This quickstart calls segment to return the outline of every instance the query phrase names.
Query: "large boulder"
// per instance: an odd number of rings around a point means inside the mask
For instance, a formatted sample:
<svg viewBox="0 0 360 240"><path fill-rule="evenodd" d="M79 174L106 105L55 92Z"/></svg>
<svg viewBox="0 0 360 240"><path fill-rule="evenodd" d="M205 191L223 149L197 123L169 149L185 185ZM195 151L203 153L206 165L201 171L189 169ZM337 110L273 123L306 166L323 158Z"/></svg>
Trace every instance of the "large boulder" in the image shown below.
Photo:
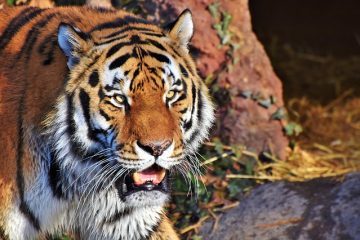
<svg viewBox="0 0 360 240"><path fill-rule="evenodd" d="M272 240L276 239L289 240L299 239L304 240L338 240L356 240L360 239L360 173L347 175L344 179L316 179L303 183L278 182L265 184L253 190L251 194L242 201L239 206L223 214L220 219L218 227L213 231L213 222L208 222L202 227L201 232L204 239L215 240L221 239L224 240Z"/></svg>

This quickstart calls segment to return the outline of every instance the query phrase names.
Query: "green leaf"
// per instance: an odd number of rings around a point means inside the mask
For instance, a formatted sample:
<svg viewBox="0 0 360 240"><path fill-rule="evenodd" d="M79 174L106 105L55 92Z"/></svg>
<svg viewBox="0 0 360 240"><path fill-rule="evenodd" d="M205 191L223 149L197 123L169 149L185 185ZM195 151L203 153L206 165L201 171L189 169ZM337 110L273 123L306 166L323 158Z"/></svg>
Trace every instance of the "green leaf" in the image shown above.
<svg viewBox="0 0 360 240"><path fill-rule="evenodd" d="M251 159L249 159L246 163L245 167L246 171L245 169L247 175L253 175L254 171L255 162Z"/></svg>
<svg viewBox="0 0 360 240"><path fill-rule="evenodd" d="M198 235L194 235L194 237L193 235L191 239L194 240L203 240L203 237Z"/></svg>
<svg viewBox="0 0 360 240"><path fill-rule="evenodd" d="M294 122L289 122L284 128L285 132L287 136L298 136L303 130L303 128L298 124Z"/></svg>
<svg viewBox="0 0 360 240"><path fill-rule="evenodd" d="M248 90L245 90L240 93L242 97L243 96L245 98L250 98L252 95L252 91Z"/></svg>
<svg viewBox="0 0 360 240"><path fill-rule="evenodd" d="M210 13L213 18L218 19L219 17L219 10L218 10L220 3L212 3L214 4L210 4L208 7Z"/></svg>
<svg viewBox="0 0 360 240"><path fill-rule="evenodd" d="M214 147L214 148L217 153L217 154L222 155L224 151L223 143L219 140L221 139L216 138L215 137L213 141L215 146Z"/></svg>
<svg viewBox="0 0 360 240"><path fill-rule="evenodd" d="M229 193L229 197L232 198L236 197L240 193L242 192L242 189L237 182L238 181L231 181L228 186L227 188L228 188Z"/></svg>
<svg viewBox="0 0 360 240"><path fill-rule="evenodd" d="M264 108L268 109L272 104L271 98L267 98L269 99L263 99L258 101L258 104Z"/></svg>
<svg viewBox="0 0 360 240"><path fill-rule="evenodd" d="M231 22L232 18L232 17L229 13L225 12L223 12L223 25L222 23L223 27L223 31L228 31L228 28Z"/></svg>
<svg viewBox="0 0 360 240"><path fill-rule="evenodd" d="M235 155L236 158L240 159L242 156L243 148L242 146L234 145L232 146L231 147L232 151Z"/></svg>
<svg viewBox="0 0 360 240"><path fill-rule="evenodd" d="M286 118L286 112L284 108L282 107L279 108L275 111L277 112L275 112L271 115L271 119L274 120L281 120Z"/></svg>
<svg viewBox="0 0 360 240"><path fill-rule="evenodd" d="M11 6L13 6L14 5L16 0L7 0L7 4Z"/></svg>

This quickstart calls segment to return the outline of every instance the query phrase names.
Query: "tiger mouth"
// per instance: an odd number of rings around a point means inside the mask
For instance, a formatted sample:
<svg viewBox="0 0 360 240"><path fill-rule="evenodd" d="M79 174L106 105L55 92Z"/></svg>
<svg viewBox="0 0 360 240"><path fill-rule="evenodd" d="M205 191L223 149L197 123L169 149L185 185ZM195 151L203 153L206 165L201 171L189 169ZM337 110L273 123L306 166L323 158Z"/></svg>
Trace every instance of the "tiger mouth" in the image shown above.
<svg viewBox="0 0 360 240"><path fill-rule="evenodd" d="M143 191L160 191L165 193L169 192L168 176L168 172L163 168L155 164L150 167L144 170L136 172L131 172L133 173L127 175L125 178L121 179L116 182L116 187L121 198L131 195L136 192Z"/></svg>

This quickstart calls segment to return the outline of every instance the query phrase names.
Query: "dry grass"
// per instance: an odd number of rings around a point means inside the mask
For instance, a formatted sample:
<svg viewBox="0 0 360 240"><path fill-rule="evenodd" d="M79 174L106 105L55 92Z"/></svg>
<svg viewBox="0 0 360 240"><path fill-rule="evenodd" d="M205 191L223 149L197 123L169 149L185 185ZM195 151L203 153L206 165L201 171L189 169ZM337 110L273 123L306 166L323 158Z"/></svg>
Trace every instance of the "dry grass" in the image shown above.
<svg viewBox="0 0 360 240"><path fill-rule="evenodd" d="M290 101L288 108L290 113L297 118L304 129L304 133L297 139L295 148L289 151L287 159L284 161L269 156L273 161L267 164L258 161L254 176L232 175L226 176L229 178L246 178L272 181L276 180L303 181L319 177L330 177L341 176L347 173L360 170L360 98L347 99L349 93L345 94L328 105L324 106L314 104L305 99L295 99Z"/></svg>

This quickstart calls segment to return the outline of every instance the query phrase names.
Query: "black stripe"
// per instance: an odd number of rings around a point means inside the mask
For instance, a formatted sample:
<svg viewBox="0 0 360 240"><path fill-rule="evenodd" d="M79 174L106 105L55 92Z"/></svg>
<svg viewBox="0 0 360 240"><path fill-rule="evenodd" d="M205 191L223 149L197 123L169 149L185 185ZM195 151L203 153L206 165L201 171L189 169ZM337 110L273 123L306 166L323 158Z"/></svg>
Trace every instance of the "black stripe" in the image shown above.
<svg viewBox="0 0 360 240"><path fill-rule="evenodd" d="M116 68L122 67L121 66L131 57L128 53L124 55L117 58L110 64L109 69L112 70Z"/></svg>
<svg viewBox="0 0 360 240"><path fill-rule="evenodd" d="M99 95L100 100L104 99L105 95L102 87L100 87L98 93L98 97Z"/></svg>
<svg viewBox="0 0 360 240"><path fill-rule="evenodd" d="M53 194L56 198L61 199L65 199L65 195L62 188L62 180L61 176L59 163L57 161L56 153L52 152L51 154L52 156L50 162L50 168L48 174L48 180Z"/></svg>
<svg viewBox="0 0 360 240"><path fill-rule="evenodd" d="M67 128L68 138L70 139L71 145L70 143L71 152L76 155L78 156L82 156L86 153L85 152L81 146L81 144L76 141L75 135L76 129L76 125L74 119L74 107L73 103L74 95L73 93L69 95L67 95Z"/></svg>
<svg viewBox="0 0 360 240"><path fill-rule="evenodd" d="M90 118L90 98L88 94L89 93L86 93L84 89L80 89L79 97L81 106L82 108L83 113L83 117L84 117L87 124L87 126L90 132L91 127Z"/></svg>
<svg viewBox="0 0 360 240"><path fill-rule="evenodd" d="M147 234L142 240L151 239L153 239L153 234L158 234L158 236L162 236L165 235L164 232L161 231L160 226L161 223L159 222L157 223L153 226L152 226L150 230Z"/></svg>
<svg viewBox="0 0 360 240"><path fill-rule="evenodd" d="M117 44L110 48L110 49L107 53L106 58L109 58L110 57L117 52L122 48L126 46L130 46L135 44L135 42L131 41L129 42L122 42ZM150 44L146 41L137 41L136 44L141 44L145 45Z"/></svg>
<svg viewBox="0 0 360 240"><path fill-rule="evenodd" d="M128 24L137 23L149 24L149 22L143 19L130 16L127 16L123 18L118 18L112 21L108 22L106 22L95 27L89 32L92 32L106 29L113 28L118 28Z"/></svg>
<svg viewBox="0 0 360 240"><path fill-rule="evenodd" d="M170 45L170 47L173 51L178 57L183 58L183 56L176 50L174 46Z"/></svg>
<svg viewBox="0 0 360 240"><path fill-rule="evenodd" d="M73 99L73 94L69 95L67 95L67 131L70 139L73 139L73 137L75 133L76 130L75 125L74 116Z"/></svg>
<svg viewBox="0 0 360 240"><path fill-rule="evenodd" d="M160 62L164 62L170 64L170 59L166 56L162 54L159 54L154 52L148 51L148 54L152 57L159 61Z"/></svg>
<svg viewBox="0 0 360 240"><path fill-rule="evenodd" d="M166 72L164 68L160 67L157 68L164 74L166 73L164 72Z"/></svg>
<svg viewBox="0 0 360 240"><path fill-rule="evenodd" d="M19 208L20 210L32 224L37 231L40 231L40 226L39 219L36 217L35 216L27 204L24 200L21 200Z"/></svg>
<svg viewBox="0 0 360 240"><path fill-rule="evenodd" d="M185 108L179 111L181 114L182 114L186 113L188 109L189 108Z"/></svg>
<svg viewBox="0 0 360 240"><path fill-rule="evenodd" d="M197 111L197 115L198 125L200 125L202 120L202 113L203 101L201 91L202 90L198 89L198 98Z"/></svg>
<svg viewBox="0 0 360 240"><path fill-rule="evenodd" d="M113 80L112 84L114 84L112 85L120 84L122 80L117 78L118 77L114 77Z"/></svg>
<svg viewBox="0 0 360 240"><path fill-rule="evenodd" d="M15 61L14 64L16 64L23 54L26 54L26 60L28 60L30 56L32 50L34 46L39 34L40 34L42 29L50 22L53 17L57 15L57 13L54 13L47 15L45 18L35 24L32 28L28 33L25 40L20 52L18 53Z"/></svg>
<svg viewBox="0 0 360 240"><path fill-rule="evenodd" d="M117 36L128 31L140 31L140 34L148 35L149 36L153 36L162 37L165 35L162 33L157 33L152 30L152 29L141 27L131 26L127 26L120 30L112 33L106 36L102 37L102 39L106 39L113 40L108 38L119 37Z"/></svg>
<svg viewBox="0 0 360 240"><path fill-rule="evenodd" d="M179 64L181 72L182 73L184 77L188 78L189 76L188 72L182 64Z"/></svg>
<svg viewBox="0 0 360 240"><path fill-rule="evenodd" d="M128 37L128 34L123 34L125 35L122 35L118 37L107 40L108 41L94 42L94 43L96 46L108 44L118 40L124 39L124 38Z"/></svg>
<svg viewBox="0 0 360 240"><path fill-rule="evenodd" d="M21 96L18 107L18 119L17 123L18 133L18 139L17 150L16 161L17 165L16 174L16 179L17 185L19 192L20 204L19 209L34 227L38 231L40 231L40 224L38 219L33 213L30 209L25 200L24 193L25 189L25 181L23 173L24 169L23 168L24 146L24 121L23 117L25 112L26 112L25 105L27 90L27 82L25 82L21 91L20 96Z"/></svg>
<svg viewBox="0 0 360 240"><path fill-rule="evenodd" d="M177 101L181 101L187 98L185 97L187 96L185 92L175 101L179 102Z"/></svg>
<svg viewBox="0 0 360 240"><path fill-rule="evenodd" d="M94 56L96 57L92 60L94 61L89 64L85 66L87 67L82 68L85 70L83 71L79 74L78 75L76 79L74 79L74 82L77 82L83 78L84 76L92 66L96 64L98 60L101 55L97 55L99 56Z"/></svg>
<svg viewBox="0 0 360 240"><path fill-rule="evenodd" d="M196 90L195 86L193 82L191 82L192 84L192 103L191 116L189 121L184 124L184 129L185 131L189 131L192 126L193 122L194 111L196 102Z"/></svg>
<svg viewBox="0 0 360 240"><path fill-rule="evenodd" d="M192 119L190 118L191 119L187 122L185 122L184 127L185 132L187 132L192 126Z"/></svg>
<svg viewBox="0 0 360 240"><path fill-rule="evenodd" d="M182 80L181 79L177 79L173 84L175 86L181 86L182 82ZM185 88L184 87L184 89L185 89Z"/></svg>
<svg viewBox="0 0 360 240"><path fill-rule="evenodd" d="M86 122L88 129L88 136L91 140L100 144L104 147L106 147L102 141L98 138L98 134L102 134L104 133L102 129L94 129L93 125L92 127L90 112L90 97L88 93L83 89L80 89L79 98L83 113L83 116Z"/></svg>
<svg viewBox="0 0 360 240"><path fill-rule="evenodd" d="M91 74L89 78L89 83L91 87L96 87L98 85L99 81L99 75L97 70L94 70Z"/></svg>
<svg viewBox="0 0 360 240"><path fill-rule="evenodd" d="M194 70L190 67L190 65L186 59L183 59L185 63L186 68L189 70L192 75L196 75L195 74Z"/></svg>
<svg viewBox="0 0 360 240"><path fill-rule="evenodd" d="M16 33L20 31L21 28L25 25L30 22L30 20L37 16L37 15L43 11L44 10L36 8L30 7L29 7L20 12L15 18L11 20L7 27L4 31L0 38L0 52L5 49L7 45L12 39Z"/></svg>
<svg viewBox="0 0 360 240"><path fill-rule="evenodd" d="M168 51L167 50L163 45L156 41L151 39L146 39L146 41L147 41L151 44L160 49L164 51Z"/></svg>
<svg viewBox="0 0 360 240"><path fill-rule="evenodd" d="M134 44L139 44L141 41L140 37L136 35L132 35L130 39L130 43L131 42Z"/></svg>
<svg viewBox="0 0 360 240"><path fill-rule="evenodd" d="M150 78L157 88L159 88L159 86L156 79L155 78L151 76Z"/></svg>
<svg viewBox="0 0 360 240"><path fill-rule="evenodd" d="M141 27L127 26L120 30L112 33L106 36L102 37L102 39L106 39L118 36L118 35L128 31L138 30L141 31L153 31L150 29Z"/></svg>
<svg viewBox="0 0 360 240"><path fill-rule="evenodd" d="M39 54L44 56L45 58L43 61L43 65L48 65L52 63L54 59L54 52L56 48L57 44L57 37L52 34L44 38L44 40L39 44L38 51Z"/></svg>
<svg viewBox="0 0 360 240"><path fill-rule="evenodd" d="M148 36L163 37L166 35L164 33L160 33L146 32L140 32L140 34L143 34Z"/></svg>
<svg viewBox="0 0 360 240"><path fill-rule="evenodd" d="M95 45L100 46L98 45L103 45L111 43L125 38L128 37L128 34L124 34L117 37L111 38L110 39L105 41L95 42ZM151 36L162 37L166 35L162 34L147 32L141 32L138 34L148 35L146 36ZM130 27L126 29L129 30L136 29L136 27ZM120 31L117 33L120 34ZM103 38L106 39L107 39L107 37ZM116 35L115 33L114 36Z"/></svg>
<svg viewBox="0 0 360 240"><path fill-rule="evenodd" d="M196 88L194 83L192 82L191 81L192 85L192 108L191 115L195 114L194 113L195 106L196 102Z"/></svg>
<svg viewBox="0 0 360 240"><path fill-rule="evenodd" d="M108 92L115 90L115 91L120 89L114 87L110 85L107 85L103 88Z"/></svg>
<svg viewBox="0 0 360 240"><path fill-rule="evenodd" d="M134 71L133 75L130 85L130 91L133 91L134 90L134 86L133 85L136 78L140 72L140 69L138 68Z"/></svg>
<svg viewBox="0 0 360 240"><path fill-rule="evenodd" d="M109 58L110 57L118 51L123 47L127 45L127 43L126 42L122 42L120 43L119 43L115 45L110 48L106 55L106 58Z"/></svg>
<svg viewBox="0 0 360 240"><path fill-rule="evenodd" d="M117 212L111 216L105 219L104 220L102 224L111 224L115 223L132 214L133 212L131 208L126 208L121 212Z"/></svg>
<svg viewBox="0 0 360 240"><path fill-rule="evenodd" d="M140 72L140 68L138 68L134 71L132 79L134 80L138 75Z"/></svg>
<svg viewBox="0 0 360 240"><path fill-rule="evenodd" d="M185 80L182 80L183 90L184 92L188 93L188 86Z"/></svg>
<svg viewBox="0 0 360 240"><path fill-rule="evenodd" d="M108 114L106 114L101 108L99 111L100 115L101 115L107 120L105 121L110 121L111 119Z"/></svg>
<svg viewBox="0 0 360 240"><path fill-rule="evenodd" d="M191 135L189 141L187 142L192 143L194 140L195 142L195 140L199 135L199 133L200 135L199 130L195 130Z"/></svg>

